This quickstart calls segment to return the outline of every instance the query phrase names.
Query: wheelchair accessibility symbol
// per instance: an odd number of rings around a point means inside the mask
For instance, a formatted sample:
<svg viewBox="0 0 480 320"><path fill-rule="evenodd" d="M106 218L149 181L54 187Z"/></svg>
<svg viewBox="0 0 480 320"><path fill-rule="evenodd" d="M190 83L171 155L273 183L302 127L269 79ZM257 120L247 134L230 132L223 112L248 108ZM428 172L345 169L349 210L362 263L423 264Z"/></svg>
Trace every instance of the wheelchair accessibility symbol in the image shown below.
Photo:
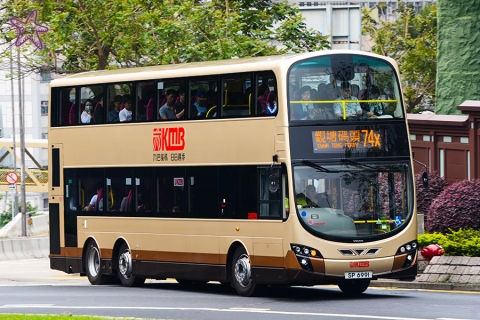
<svg viewBox="0 0 480 320"><path fill-rule="evenodd" d="M397 227L401 225L402 223L402 216L395 216L395 224Z"/></svg>

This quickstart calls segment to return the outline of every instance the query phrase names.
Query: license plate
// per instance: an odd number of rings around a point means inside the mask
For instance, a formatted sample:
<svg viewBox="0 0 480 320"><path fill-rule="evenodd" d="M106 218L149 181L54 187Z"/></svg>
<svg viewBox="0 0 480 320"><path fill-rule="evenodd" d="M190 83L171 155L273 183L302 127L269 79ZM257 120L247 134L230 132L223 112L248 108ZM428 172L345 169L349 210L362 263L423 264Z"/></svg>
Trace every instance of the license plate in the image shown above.
<svg viewBox="0 0 480 320"><path fill-rule="evenodd" d="M361 272L346 272L345 275L345 279L368 279L372 278L372 271L363 271Z"/></svg>

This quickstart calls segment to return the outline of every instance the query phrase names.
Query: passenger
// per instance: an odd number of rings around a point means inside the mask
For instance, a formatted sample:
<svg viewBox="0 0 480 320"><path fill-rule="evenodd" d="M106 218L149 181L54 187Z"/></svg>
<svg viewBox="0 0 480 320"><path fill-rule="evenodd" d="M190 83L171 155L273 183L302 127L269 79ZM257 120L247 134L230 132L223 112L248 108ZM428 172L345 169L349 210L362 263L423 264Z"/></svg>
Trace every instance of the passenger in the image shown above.
<svg viewBox="0 0 480 320"><path fill-rule="evenodd" d="M145 106L141 101L139 98L138 101L136 112L137 110L136 117L136 121L140 122L146 120L146 110Z"/></svg>
<svg viewBox="0 0 480 320"><path fill-rule="evenodd" d="M306 202L307 206L311 206L316 207L317 205L316 201L315 200L316 195L317 195L315 186L313 185L307 185L306 190Z"/></svg>
<svg viewBox="0 0 480 320"><path fill-rule="evenodd" d="M129 95L124 95L122 99L125 107L119 113L119 121L123 123L124 122L131 122L132 120L132 97Z"/></svg>
<svg viewBox="0 0 480 320"><path fill-rule="evenodd" d="M366 114L369 116L380 116L384 114L384 107L382 103L380 102L369 102L369 112ZM380 91L378 87L376 86L372 86L368 93L368 100L379 100L380 95Z"/></svg>
<svg viewBox="0 0 480 320"><path fill-rule="evenodd" d="M194 106L196 109L197 115L196 113L197 118L205 118L208 110L207 107L207 96L205 92L199 89L196 93L195 97L196 101L195 100Z"/></svg>
<svg viewBox="0 0 480 320"><path fill-rule="evenodd" d="M314 106L308 102L303 102L305 103L298 104L294 104L291 106L293 114L292 113L292 118L296 120L306 120L309 115L309 110L314 110ZM309 101L310 99L310 93L311 87L309 86L304 86L299 90L300 100L305 101Z"/></svg>
<svg viewBox="0 0 480 320"><path fill-rule="evenodd" d="M318 100L321 101L329 101L334 100L331 93L328 88L329 88L325 83L322 83L318 85ZM325 115L325 119L333 119L333 103L320 103L319 107L320 111L322 108ZM330 84L330 88L333 88L332 84L331 86Z"/></svg>
<svg viewBox="0 0 480 320"><path fill-rule="evenodd" d="M99 183L96 188L97 192L91 199L88 205L82 210L85 211L92 211L96 210L99 211L103 210L103 186Z"/></svg>
<svg viewBox="0 0 480 320"><path fill-rule="evenodd" d="M263 115L266 111L266 105L267 101L266 101L268 93L269 92L268 89L267 85L263 84L259 86L258 87L257 92L258 90L258 96L257 98L258 104L261 108L261 110L259 110L259 113L263 113Z"/></svg>
<svg viewBox="0 0 480 320"><path fill-rule="evenodd" d="M318 120L327 119L328 116L323 105L320 109L316 104L310 102L316 98L313 96L316 92L316 90L312 90L309 86L305 86L300 89L300 99L307 102L300 104L293 104L294 119L307 120Z"/></svg>
<svg viewBox="0 0 480 320"><path fill-rule="evenodd" d="M269 115L273 115L277 114L278 110L277 103L277 96L276 91L270 91L267 97L266 109L266 113Z"/></svg>
<svg viewBox="0 0 480 320"><path fill-rule="evenodd" d="M338 96L337 95L336 88L333 83L330 83L326 85L326 89L327 97L329 100L333 100L337 99Z"/></svg>
<svg viewBox="0 0 480 320"><path fill-rule="evenodd" d="M93 123L93 116L94 106L93 108L94 101L91 99L87 99L85 103L85 108L81 115L81 123L84 124L88 124Z"/></svg>
<svg viewBox="0 0 480 320"><path fill-rule="evenodd" d="M104 115L103 98L103 93L101 93L94 97L95 106L94 104L94 122L97 123L104 123L105 121Z"/></svg>
<svg viewBox="0 0 480 320"><path fill-rule="evenodd" d="M166 101L164 105L159 109L160 118L164 120L174 120L183 117L183 112L181 112L177 114L174 108L176 97L177 99L177 94L175 90L171 89L169 89L166 93Z"/></svg>
<svg viewBox="0 0 480 320"><path fill-rule="evenodd" d="M137 196L137 212L144 212L145 210L145 204L143 200L143 197L142 192L139 192Z"/></svg>
<svg viewBox="0 0 480 320"><path fill-rule="evenodd" d="M350 102L345 104L345 109L346 117L354 117L361 116L363 112L359 103L357 102ZM335 100L345 100L354 101L359 99L351 95L351 87L350 83L346 81L347 82L342 82L341 87L343 95ZM334 111L335 115L339 118L343 118L343 110L342 103L334 103Z"/></svg>
<svg viewBox="0 0 480 320"><path fill-rule="evenodd" d="M122 97L119 95L118 95L114 97L113 104L114 102L114 108L108 112L108 122L120 122L119 120L120 104L121 106Z"/></svg>
<svg viewBox="0 0 480 320"><path fill-rule="evenodd" d="M175 103L174 108L177 118L178 119L183 119L186 107L185 100L185 91L181 89L180 91L179 89L178 102Z"/></svg>

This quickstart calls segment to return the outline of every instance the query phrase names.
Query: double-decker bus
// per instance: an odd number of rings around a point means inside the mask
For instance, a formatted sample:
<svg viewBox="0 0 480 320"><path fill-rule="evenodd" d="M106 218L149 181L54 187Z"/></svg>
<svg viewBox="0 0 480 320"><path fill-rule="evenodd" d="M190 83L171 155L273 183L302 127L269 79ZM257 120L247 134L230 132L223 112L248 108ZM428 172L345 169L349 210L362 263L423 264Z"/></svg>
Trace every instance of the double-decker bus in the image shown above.
<svg viewBox="0 0 480 320"><path fill-rule="evenodd" d="M413 280L417 272L417 226L412 157L397 63L388 58L364 52L334 50L309 53L89 72L51 81L49 113L50 229L50 268L70 273L86 274L91 284L98 285L120 280L124 286L140 286L148 279L174 278L180 283L192 285L214 281L233 286L240 295L253 296L262 285L300 285L335 284L346 294L364 293L372 280L383 278Z"/></svg>

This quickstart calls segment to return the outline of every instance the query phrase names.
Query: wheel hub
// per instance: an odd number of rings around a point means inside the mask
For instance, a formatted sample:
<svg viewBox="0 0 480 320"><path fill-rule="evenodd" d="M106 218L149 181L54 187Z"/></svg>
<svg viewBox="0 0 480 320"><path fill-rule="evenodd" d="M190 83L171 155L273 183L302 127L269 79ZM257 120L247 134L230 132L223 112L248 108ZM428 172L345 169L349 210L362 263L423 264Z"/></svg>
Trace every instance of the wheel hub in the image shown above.
<svg viewBox="0 0 480 320"><path fill-rule="evenodd" d="M90 273L94 278L98 275L100 268L100 257L98 249L95 247L91 247L89 251L88 264L88 268Z"/></svg>
<svg viewBox="0 0 480 320"><path fill-rule="evenodd" d="M236 261L234 271L235 275L234 275L237 282L244 287L248 285L250 281L251 276L251 272L250 263L248 256L244 254L239 257L240 258Z"/></svg>
<svg viewBox="0 0 480 320"><path fill-rule="evenodd" d="M119 259L119 270L122 275L127 279L131 276L132 272L132 264L130 252L127 248L120 254Z"/></svg>

